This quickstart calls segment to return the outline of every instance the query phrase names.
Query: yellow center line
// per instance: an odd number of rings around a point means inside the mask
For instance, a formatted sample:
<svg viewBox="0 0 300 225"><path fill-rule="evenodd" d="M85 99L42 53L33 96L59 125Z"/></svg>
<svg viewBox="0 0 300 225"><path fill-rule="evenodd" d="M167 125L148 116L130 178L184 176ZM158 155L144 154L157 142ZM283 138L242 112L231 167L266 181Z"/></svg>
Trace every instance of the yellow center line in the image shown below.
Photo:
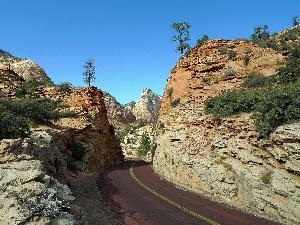
<svg viewBox="0 0 300 225"><path fill-rule="evenodd" d="M135 176L133 171L133 167L135 163L133 163L130 169L130 174L133 179L141 186L154 195L161 199L178 208L184 211L185 212L190 214L212 225L220 225L220 224L209 219L204 216L201 215L186 208L169 199L164 196L161 195L150 188L144 184Z"/></svg>

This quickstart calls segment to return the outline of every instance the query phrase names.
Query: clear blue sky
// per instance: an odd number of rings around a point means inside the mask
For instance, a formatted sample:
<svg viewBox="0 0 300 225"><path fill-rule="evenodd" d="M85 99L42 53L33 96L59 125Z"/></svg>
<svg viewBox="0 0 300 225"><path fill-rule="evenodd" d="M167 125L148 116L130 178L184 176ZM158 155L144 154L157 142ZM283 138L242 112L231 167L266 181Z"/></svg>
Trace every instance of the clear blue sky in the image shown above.
<svg viewBox="0 0 300 225"><path fill-rule="evenodd" d="M244 37L249 38L255 26L268 24L270 33L276 32L292 26L292 16L300 16L300 0L194 0L34 0L1 0L0 17L0 48L18 57L30 59L42 66L54 83L69 82L76 86L85 86L82 75L84 62L90 58L94 59L96 70L96 81L93 85L111 94L122 104L137 100L143 88L149 88L158 94L162 94L171 69L177 62L179 54L174 51L177 44L169 40L175 33L171 27L172 23L185 21L190 23L190 45L194 46L197 40L206 34L211 38L235 39Z"/></svg>

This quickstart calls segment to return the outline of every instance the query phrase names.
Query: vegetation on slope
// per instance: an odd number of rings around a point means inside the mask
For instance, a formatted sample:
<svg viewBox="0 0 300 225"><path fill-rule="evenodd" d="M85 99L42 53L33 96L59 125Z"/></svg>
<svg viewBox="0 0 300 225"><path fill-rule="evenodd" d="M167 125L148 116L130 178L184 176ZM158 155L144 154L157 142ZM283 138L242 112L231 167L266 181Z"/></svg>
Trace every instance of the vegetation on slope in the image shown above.
<svg viewBox="0 0 300 225"><path fill-rule="evenodd" d="M245 80L240 89L229 91L219 96L209 99L205 103L205 112L210 113L217 117L224 117L236 115L242 112L253 112L252 116L257 132L261 135L266 136L281 124L293 122L300 120L300 47L300 43L296 44L290 44L288 47L289 51L286 66L277 69L274 75L267 77L259 73L251 72Z"/></svg>
<svg viewBox="0 0 300 225"><path fill-rule="evenodd" d="M40 98L38 93L39 88L42 84L34 80L29 81L18 85L15 89L15 93L18 98L13 99L9 98L0 98L0 140L6 138L10 138L27 137L30 132L30 128L42 124L48 124L52 121L54 121L64 117L71 117L76 116L75 112L69 111L59 111L60 102L51 100L46 98Z"/></svg>

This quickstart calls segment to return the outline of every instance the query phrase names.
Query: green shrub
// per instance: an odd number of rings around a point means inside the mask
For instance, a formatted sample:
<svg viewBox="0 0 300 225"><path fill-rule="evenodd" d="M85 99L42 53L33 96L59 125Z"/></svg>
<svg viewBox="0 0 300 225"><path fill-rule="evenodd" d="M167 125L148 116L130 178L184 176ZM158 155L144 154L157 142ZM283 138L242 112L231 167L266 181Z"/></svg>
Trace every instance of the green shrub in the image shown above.
<svg viewBox="0 0 300 225"><path fill-rule="evenodd" d="M299 81L298 83L287 85L282 86L275 88L271 88L265 92L263 96L263 100L258 102L255 107L255 111L253 117L256 126L256 130L262 135L267 135L280 125L285 123L289 123L294 122L300 120L300 90Z"/></svg>
<svg viewBox="0 0 300 225"><path fill-rule="evenodd" d="M68 93L72 91L73 87L74 86L70 83L68 82L65 82L61 83L57 85L56 86L56 91L61 92Z"/></svg>
<svg viewBox="0 0 300 225"><path fill-rule="evenodd" d="M291 47L291 49L285 67L281 67L276 70L276 75L279 82L284 84L294 82L298 80L300 76L300 43L299 43Z"/></svg>
<svg viewBox="0 0 300 225"><path fill-rule="evenodd" d="M266 136L280 125L287 123L298 121L300 120L300 82L274 87L270 87L267 89L262 89L258 88L250 89L233 90L205 101L205 113L210 113L217 117L226 117L238 114L242 112L254 112L252 117L254 120L254 124L258 133L263 136Z"/></svg>
<svg viewBox="0 0 300 225"><path fill-rule="evenodd" d="M268 173L263 174L261 177L262 182L266 184L269 184L271 180L272 176L272 173L270 172L266 172Z"/></svg>
<svg viewBox="0 0 300 225"><path fill-rule="evenodd" d="M234 60L237 54L234 50L229 50L228 53L228 59L230 60Z"/></svg>
<svg viewBox="0 0 300 225"><path fill-rule="evenodd" d="M0 140L6 138L17 138L21 137L22 138L27 137L30 131L30 129L28 121L26 118L16 115L15 115L3 108L1 110L0 108ZM0 107L1 108L1 104Z"/></svg>
<svg viewBox="0 0 300 225"><path fill-rule="evenodd" d="M223 73L223 77L226 78L233 76L235 76L236 72L232 69L228 69L224 71L226 72Z"/></svg>
<svg viewBox="0 0 300 225"><path fill-rule="evenodd" d="M42 85L43 87L43 83L38 81L34 79L25 82L17 86L14 91L15 91L15 95L19 98L23 98L27 97L34 98L39 98L39 89Z"/></svg>
<svg viewBox="0 0 300 225"><path fill-rule="evenodd" d="M179 98L176 99L172 101L171 101L170 105L171 103L171 107L177 107L179 104L181 99Z"/></svg>
<svg viewBox="0 0 300 225"><path fill-rule="evenodd" d="M245 79L242 85L244 87L248 88L263 87L267 85L268 84L268 80L266 76L265 77L262 73L255 71L253 71L249 73L249 75Z"/></svg>
<svg viewBox="0 0 300 225"><path fill-rule="evenodd" d="M195 45L199 46L203 45L203 44L209 40L209 39L208 35L203 35L202 38L197 40L197 44Z"/></svg>
<svg viewBox="0 0 300 225"><path fill-rule="evenodd" d="M244 65L247 67L249 65L251 57L249 55L245 55L243 59Z"/></svg>
<svg viewBox="0 0 300 225"><path fill-rule="evenodd" d="M244 52L246 54L250 54L252 51L252 49L248 47L247 47Z"/></svg>
<svg viewBox="0 0 300 225"><path fill-rule="evenodd" d="M151 141L149 136L145 131L142 135L137 152L139 157L145 157L147 154L151 149Z"/></svg>
<svg viewBox="0 0 300 225"><path fill-rule="evenodd" d="M219 50L221 55L226 55L228 52L228 48L225 46L221 46Z"/></svg>
<svg viewBox="0 0 300 225"><path fill-rule="evenodd" d="M259 91L255 90L256 89L252 90L240 89L242 90L234 90L226 92L223 94L207 100L205 102L205 113L212 114L217 117L226 117L238 114L242 112L249 112L253 111L256 104L260 99L260 95Z"/></svg>
<svg viewBox="0 0 300 225"><path fill-rule="evenodd" d="M83 144L79 141L75 140L72 140L69 147L70 151L71 151L72 157L75 160L82 160L85 155L85 148Z"/></svg>
<svg viewBox="0 0 300 225"><path fill-rule="evenodd" d="M210 81L210 78L205 76L202 77L202 82L206 83Z"/></svg>
<svg viewBox="0 0 300 225"><path fill-rule="evenodd" d="M76 112L68 109L66 110L60 111L56 111L54 112L58 113L58 117L61 118L76 118L78 115Z"/></svg>
<svg viewBox="0 0 300 225"><path fill-rule="evenodd" d="M39 124L43 124L48 122L51 120L56 120L60 118L60 115L59 111L56 111L57 102L44 98L37 99L29 98L25 98L23 99L17 99L13 101L9 104L9 110L11 110L14 114L21 115L24 117L28 118L34 122L35 123Z"/></svg>
<svg viewBox="0 0 300 225"><path fill-rule="evenodd" d="M171 98L173 91L173 87L171 87L167 89L166 92L168 98Z"/></svg>
<svg viewBox="0 0 300 225"><path fill-rule="evenodd" d="M0 139L7 138L26 137L29 133L30 127L40 124L48 124L52 120L57 120L64 117L76 116L75 112L69 111L68 110L61 112L56 110L58 102L48 99L44 98L40 98L36 99L32 98L10 99L2 98L0 101Z"/></svg>

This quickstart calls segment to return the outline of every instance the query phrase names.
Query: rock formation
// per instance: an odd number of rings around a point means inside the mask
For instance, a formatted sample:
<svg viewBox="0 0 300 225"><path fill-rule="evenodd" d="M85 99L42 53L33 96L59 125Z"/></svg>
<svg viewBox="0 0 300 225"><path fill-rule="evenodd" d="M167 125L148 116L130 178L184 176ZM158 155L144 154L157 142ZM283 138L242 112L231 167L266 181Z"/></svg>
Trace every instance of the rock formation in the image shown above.
<svg viewBox="0 0 300 225"><path fill-rule="evenodd" d="M118 102L117 101L115 98L108 93L106 92L104 92L104 100L107 110L108 118L110 123L116 127L120 127L120 124L124 124L131 123L136 121L136 117L135 117L130 109L124 106Z"/></svg>
<svg viewBox="0 0 300 225"><path fill-rule="evenodd" d="M0 49L0 73L2 69L3 70L12 70L17 74L24 78L25 80L34 79L38 80L39 81L48 81L50 80L46 73L45 72L40 66L29 59L22 59L11 55L11 54Z"/></svg>
<svg viewBox="0 0 300 225"><path fill-rule="evenodd" d="M143 89L140 97L136 103L135 104L132 110L137 120L140 120L148 122L155 122L157 118L158 113L161 99L159 95L156 94L149 89L145 88L147 89Z"/></svg>
<svg viewBox="0 0 300 225"><path fill-rule="evenodd" d="M161 97L149 89L144 89L142 92L140 97L137 102L130 102L124 105L122 105L113 97L109 94L104 92L104 99L108 114L109 121L115 128L119 138L123 153L125 157L137 157L137 150L142 135L145 131L149 135L153 143L154 137L154 131L152 123L156 121L160 105ZM151 161L152 154L151 153L144 159Z"/></svg>
<svg viewBox="0 0 300 225"><path fill-rule="evenodd" d="M85 157L83 161L88 171L91 171L121 162L123 158L120 146L116 139L113 126L109 124L108 120L106 107L103 99L103 95L101 91L94 87L89 87L85 88L79 88L67 93L57 93L54 88L46 88L43 93L44 97L62 101L62 105L75 112L78 114L78 118L64 118L55 123L60 129L59 133L66 133L62 138L65 143L66 149L70 145L70 141L75 140L81 142L85 148Z"/></svg>
<svg viewBox="0 0 300 225"><path fill-rule="evenodd" d="M82 208L87 202L78 206L76 200L66 183L72 188L76 187L75 183L83 177L86 182L88 177L96 178L95 172L106 167L122 162L123 157L120 145L116 138L113 126L108 121L106 108L103 98L103 93L95 87L75 88L68 92L58 92L55 87L40 87L37 94L42 98L49 98L60 102L59 110L64 111L69 110L77 112L77 117L60 119L49 124L32 128L29 137L22 139L8 139L0 140L0 224L83 224L88 214ZM50 80L36 64L30 63L12 56L8 53L0 50L1 64L7 66L0 70L0 97L15 98L14 90L17 85L22 84L25 80L36 79L46 81ZM24 65L22 76L18 75L19 71L16 65ZM76 156L78 148L81 152L80 157ZM88 172L92 172L94 176L87 176ZM109 212L108 207L102 211ZM89 181L96 185L94 180ZM81 192L75 190L77 194ZM111 218L111 214L106 217Z"/></svg>
<svg viewBox="0 0 300 225"><path fill-rule="evenodd" d="M145 88L147 89L143 89L140 98L135 102L130 102L124 105L120 104L117 100L108 93L104 91L104 99L106 107L108 112L108 116L110 123L114 125L115 127L120 128L124 126L124 124L133 123L140 121L143 121L147 123L151 123L155 121L157 117L160 105L161 97L153 92L152 90Z"/></svg>
<svg viewBox="0 0 300 225"><path fill-rule="evenodd" d="M9 225L18 224L26 224L32 222L35 224L81 224L80 214L76 214L78 208L74 203L74 197L68 186L62 184L52 177L46 174L42 162L27 154L23 154L23 150L28 151L26 144L21 139L11 140L0 140L0 197L0 224L5 224ZM36 147L35 150L42 150L44 149Z"/></svg>
<svg viewBox="0 0 300 225"><path fill-rule="evenodd" d="M230 118L222 119L217 119L204 114L204 101L208 98L216 96L228 90L239 87L243 79L252 69L267 75L273 74L276 67L284 65L285 60L283 55L270 49L263 49L250 42L242 41L231 41L218 39L210 41L192 49L190 53L181 57L169 76L162 100L156 128L157 133L155 154L153 160L153 168L162 177L182 187L207 196L215 200L288 224L300 223L299 172L299 124L288 125L279 127L269 138L258 138L249 114L244 114ZM236 53L234 57L230 58L227 53L231 50ZM246 55L249 60L245 61Z"/></svg>

